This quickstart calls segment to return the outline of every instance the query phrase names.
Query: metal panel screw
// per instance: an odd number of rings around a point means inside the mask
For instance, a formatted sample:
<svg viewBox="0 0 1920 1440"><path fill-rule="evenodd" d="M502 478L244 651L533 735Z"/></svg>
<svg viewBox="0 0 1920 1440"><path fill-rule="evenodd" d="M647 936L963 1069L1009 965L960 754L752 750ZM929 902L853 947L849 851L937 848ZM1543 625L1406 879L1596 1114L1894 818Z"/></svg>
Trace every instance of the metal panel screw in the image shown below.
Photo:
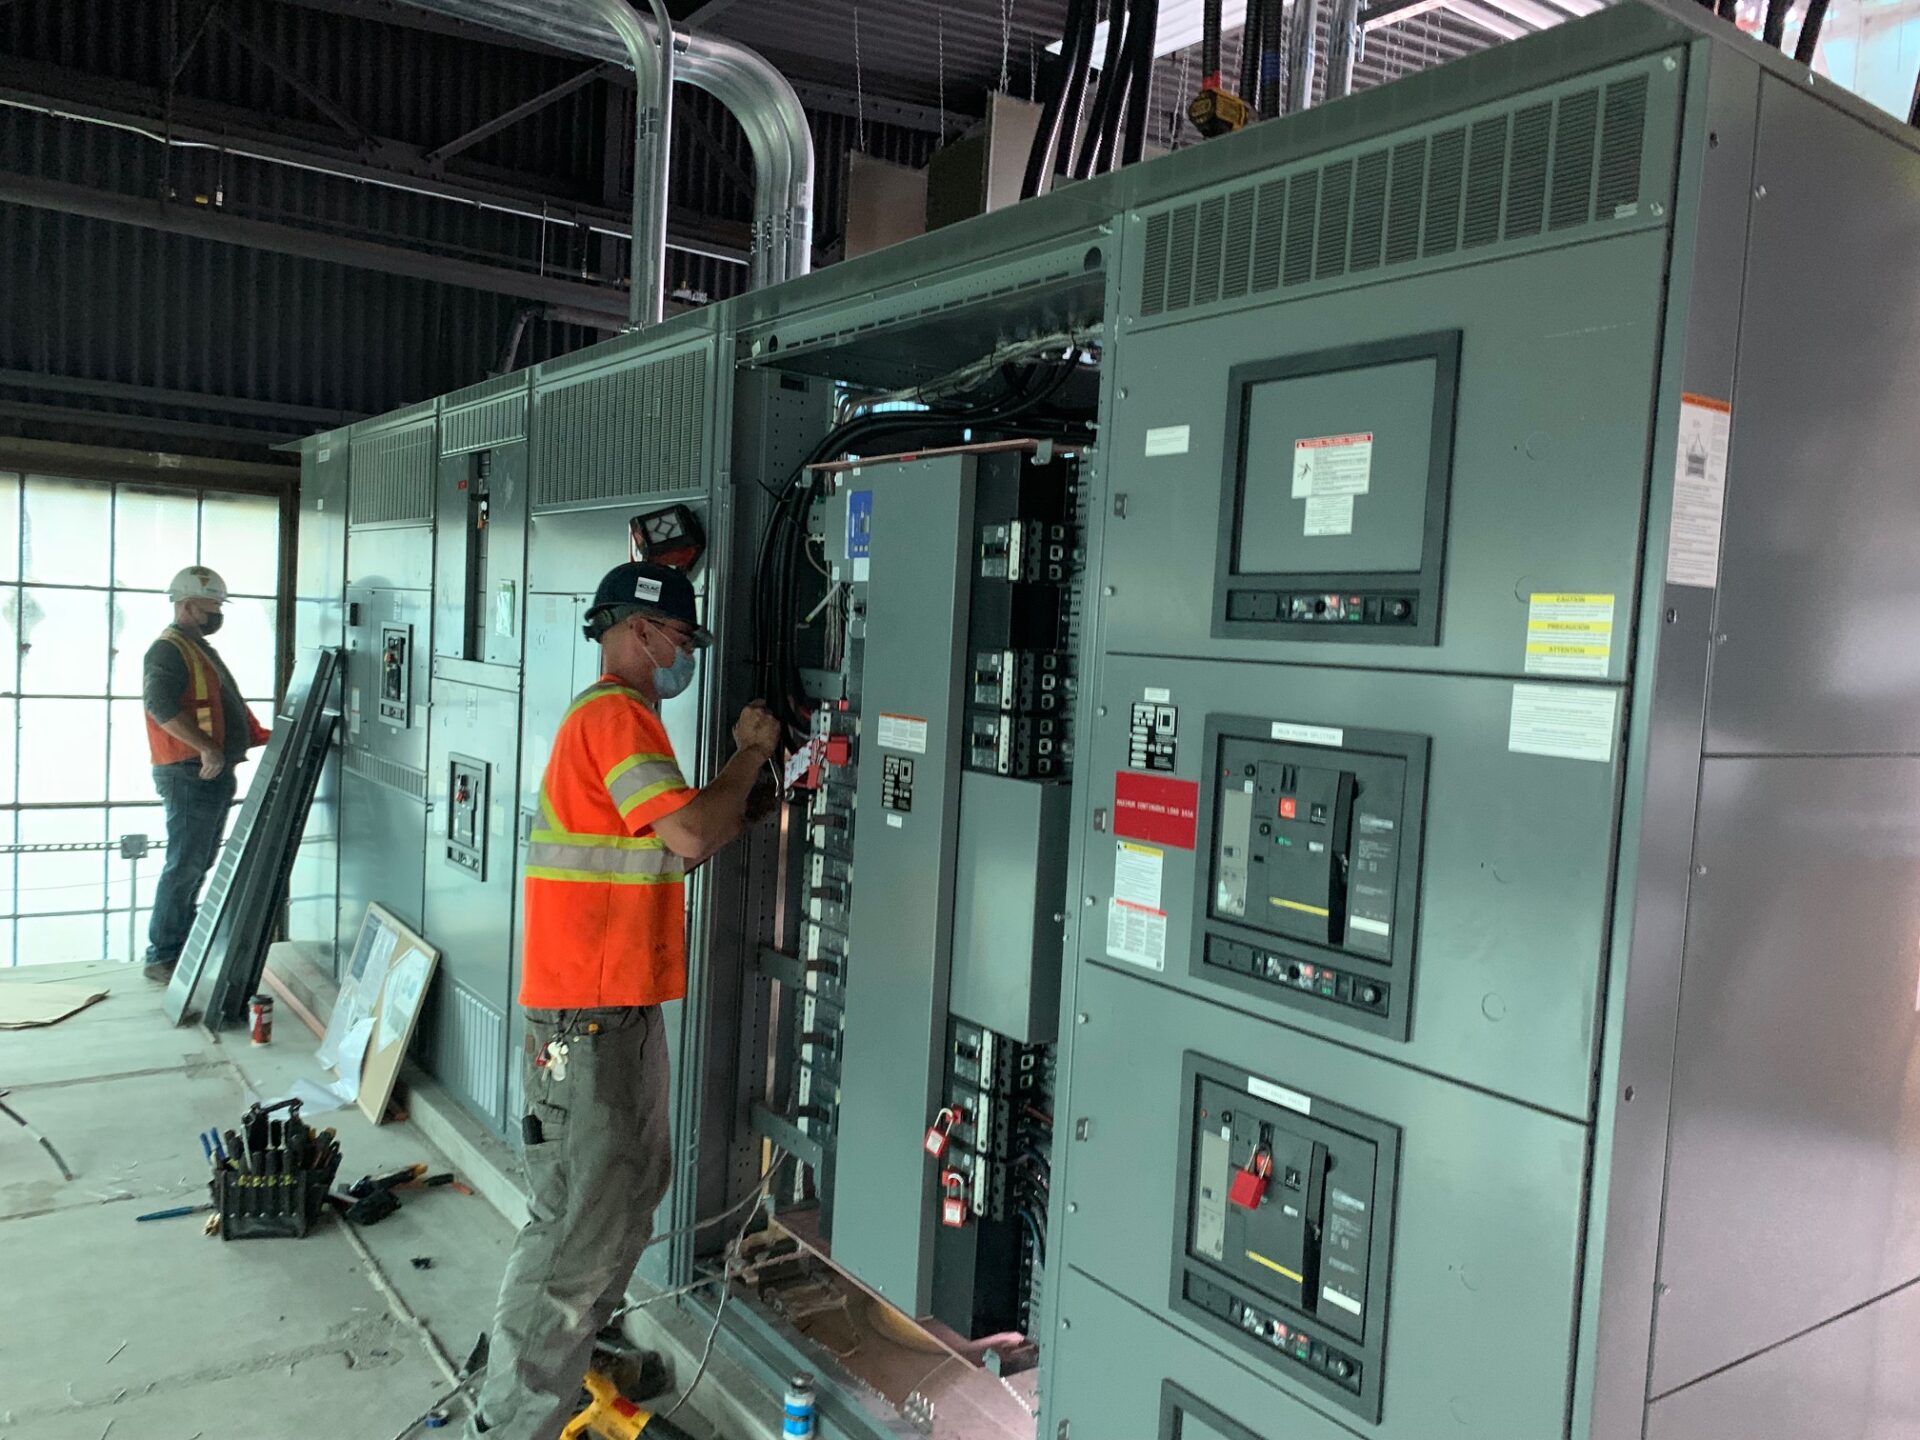
<svg viewBox="0 0 1920 1440"><path fill-rule="evenodd" d="M1663 58L1662 64L1664 69L1669 72L1674 71L1677 67L1677 60L1670 55Z"/></svg>
<svg viewBox="0 0 1920 1440"><path fill-rule="evenodd" d="M1083 903L1084 907L1089 908L1093 907L1097 902L1096 896L1088 895L1084 897Z"/></svg>
<svg viewBox="0 0 1920 1440"><path fill-rule="evenodd" d="M1756 198L1765 198L1768 192L1766 186L1764 184L1756 186L1754 193Z"/></svg>
<svg viewBox="0 0 1920 1440"><path fill-rule="evenodd" d="M1663 203L1655 202L1650 205L1650 213L1656 217L1663 216L1665 212L1665 208Z"/></svg>
<svg viewBox="0 0 1920 1440"><path fill-rule="evenodd" d="M1665 621L1669 624L1677 623L1677 610L1673 608L1668 608L1665 612Z"/></svg>
<svg viewBox="0 0 1920 1440"><path fill-rule="evenodd" d="M1723 644L1727 643L1730 637L1727 633L1722 632L1716 635L1715 640L1717 644Z"/></svg>
<svg viewBox="0 0 1920 1440"><path fill-rule="evenodd" d="M1077 1214L1077 1202L1069 1202L1066 1207L1068 1214Z"/></svg>
<svg viewBox="0 0 1920 1440"><path fill-rule="evenodd" d="M1103 586L1103 595L1110 598L1114 596L1116 592L1115 586Z"/></svg>
<svg viewBox="0 0 1920 1440"><path fill-rule="evenodd" d="M1125 387L1119 387L1116 392L1116 398L1123 400L1129 397L1129 390Z"/></svg>
<svg viewBox="0 0 1920 1440"><path fill-rule="evenodd" d="M1096 715L1099 717L1105 717L1108 712L1107 708L1104 705L1096 707Z"/></svg>
<svg viewBox="0 0 1920 1440"><path fill-rule="evenodd" d="M1697 876L1705 877L1708 873L1708 867L1701 865L1696 867L1695 872Z"/></svg>
<svg viewBox="0 0 1920 1440"><path fill-rule="evenodd" d="M1075 1138L1079 1141L1085 1141L1090 1138L1091 1124L1090 1118L1082 1118L1076 1121L1075 1130Z"/></svg>
<svg viewBox="0 0 1920 1440"><path fill-rule="evenodd" d="M1089 1023L1090 1015L1085 1012L1076 1013L1076 1024L1083 1025Z"/></svg>
<svg viewBox="0 0 1920 1440"><path fill-rule="evenodd" d="M1070 1330L1071 1326L1070 1321L1067 1317L1062 1317L1060 1321L1060 1330L1065 1331Z"/></svg>

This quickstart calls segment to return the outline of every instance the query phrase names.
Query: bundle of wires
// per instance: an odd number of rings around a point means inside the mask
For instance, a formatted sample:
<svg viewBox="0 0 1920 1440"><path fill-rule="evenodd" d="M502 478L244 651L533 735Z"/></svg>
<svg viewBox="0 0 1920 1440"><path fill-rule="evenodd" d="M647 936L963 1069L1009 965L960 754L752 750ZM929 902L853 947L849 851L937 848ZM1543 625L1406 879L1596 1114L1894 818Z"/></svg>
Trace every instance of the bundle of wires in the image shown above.
<svg viewBox="0 0 1920 1440"><path fill-rule="evenodd" d="M967 367L963 374L981 373L987 381L984 395L929 384L899 397L875 397L864 402L820 441L774 493L774 506L762 534L755 575L751 621L762 695L797 745L805 739L810 705L801 677L800 636L819 575L808 554L810 511L823 492L822 478L811 468L846 455L880 453L870 448L885 440L894 449L909 445L952 444L1002 433L1070 439L1086 437L1083 422L1046 409L1081 364L1082 346L1070 338L1037 351L1024 363L1012 359ZM912 408L873 408L888 402Z"/></svg>

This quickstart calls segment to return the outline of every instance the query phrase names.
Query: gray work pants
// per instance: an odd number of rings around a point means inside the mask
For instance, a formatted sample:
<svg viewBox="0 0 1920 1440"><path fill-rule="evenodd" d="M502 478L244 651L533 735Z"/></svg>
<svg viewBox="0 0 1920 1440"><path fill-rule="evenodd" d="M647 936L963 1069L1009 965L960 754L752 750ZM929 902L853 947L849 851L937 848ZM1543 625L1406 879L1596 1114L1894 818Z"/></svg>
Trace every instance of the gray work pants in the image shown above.
<svg viewBox="0 0 1920 1440"><path fill-rule="evenodd" d="M530 1188L530 1219L518 1236L501 1285L485 1380L478 1396L479 1421L488 1440L554 1440L577 1409L594 1339L619 1304L652 1230L654 1212L669 1186L671 1171L667 1046L659 1007L526 1012L528 1037L524 1058L526 1111L538 1124L539 1138L526 1143L524 1157ZM564 1079L534 1062L557 1037L568 1045Z"/></svg>

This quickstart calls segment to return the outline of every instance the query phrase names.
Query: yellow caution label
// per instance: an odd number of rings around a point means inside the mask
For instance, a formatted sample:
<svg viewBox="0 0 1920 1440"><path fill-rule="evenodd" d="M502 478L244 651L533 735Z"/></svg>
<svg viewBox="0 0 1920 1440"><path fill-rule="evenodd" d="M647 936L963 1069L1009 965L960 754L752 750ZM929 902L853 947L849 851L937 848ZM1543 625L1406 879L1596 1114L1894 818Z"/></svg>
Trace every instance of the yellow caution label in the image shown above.
<svg viewBox="0 0 1920 1440"><path fill-rule="evenodd" d="M1304 1284L1303 1276L1271 1259L1251 1250L1245 1252L1247 1258L1277 1273L1298 1284Z"/></svg>
<svg viewBox="0 0 1920 1440"><path fill-rule="evenodd" d="M1524 666L1526 673L1574 677L1605 678L1609 672L1615 621L1615 595L1538 591L1529 597Z"/></svg>
<svg viewBox="0 0 1920 1440"><path fill-rule="evenodd" d="M1270 897L1270 902L1273 906L1292 910L1324 918L1330 916L1330 910L1301 902L1274 897Z"/></svg>

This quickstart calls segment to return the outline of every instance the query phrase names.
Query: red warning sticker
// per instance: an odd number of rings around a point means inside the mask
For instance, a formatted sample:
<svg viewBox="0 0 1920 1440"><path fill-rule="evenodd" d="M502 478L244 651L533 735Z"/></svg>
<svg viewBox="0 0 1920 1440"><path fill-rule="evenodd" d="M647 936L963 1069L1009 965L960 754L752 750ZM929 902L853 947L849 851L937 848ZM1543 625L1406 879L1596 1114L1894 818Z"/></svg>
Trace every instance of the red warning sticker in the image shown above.
<svg viewBox="0 0 1920 1440"><path fill-rule="evenodd" d="M1188 850L1195 849L1199 784L1163 775L1116 771L1113 832L1118 836Z"/></svg>

